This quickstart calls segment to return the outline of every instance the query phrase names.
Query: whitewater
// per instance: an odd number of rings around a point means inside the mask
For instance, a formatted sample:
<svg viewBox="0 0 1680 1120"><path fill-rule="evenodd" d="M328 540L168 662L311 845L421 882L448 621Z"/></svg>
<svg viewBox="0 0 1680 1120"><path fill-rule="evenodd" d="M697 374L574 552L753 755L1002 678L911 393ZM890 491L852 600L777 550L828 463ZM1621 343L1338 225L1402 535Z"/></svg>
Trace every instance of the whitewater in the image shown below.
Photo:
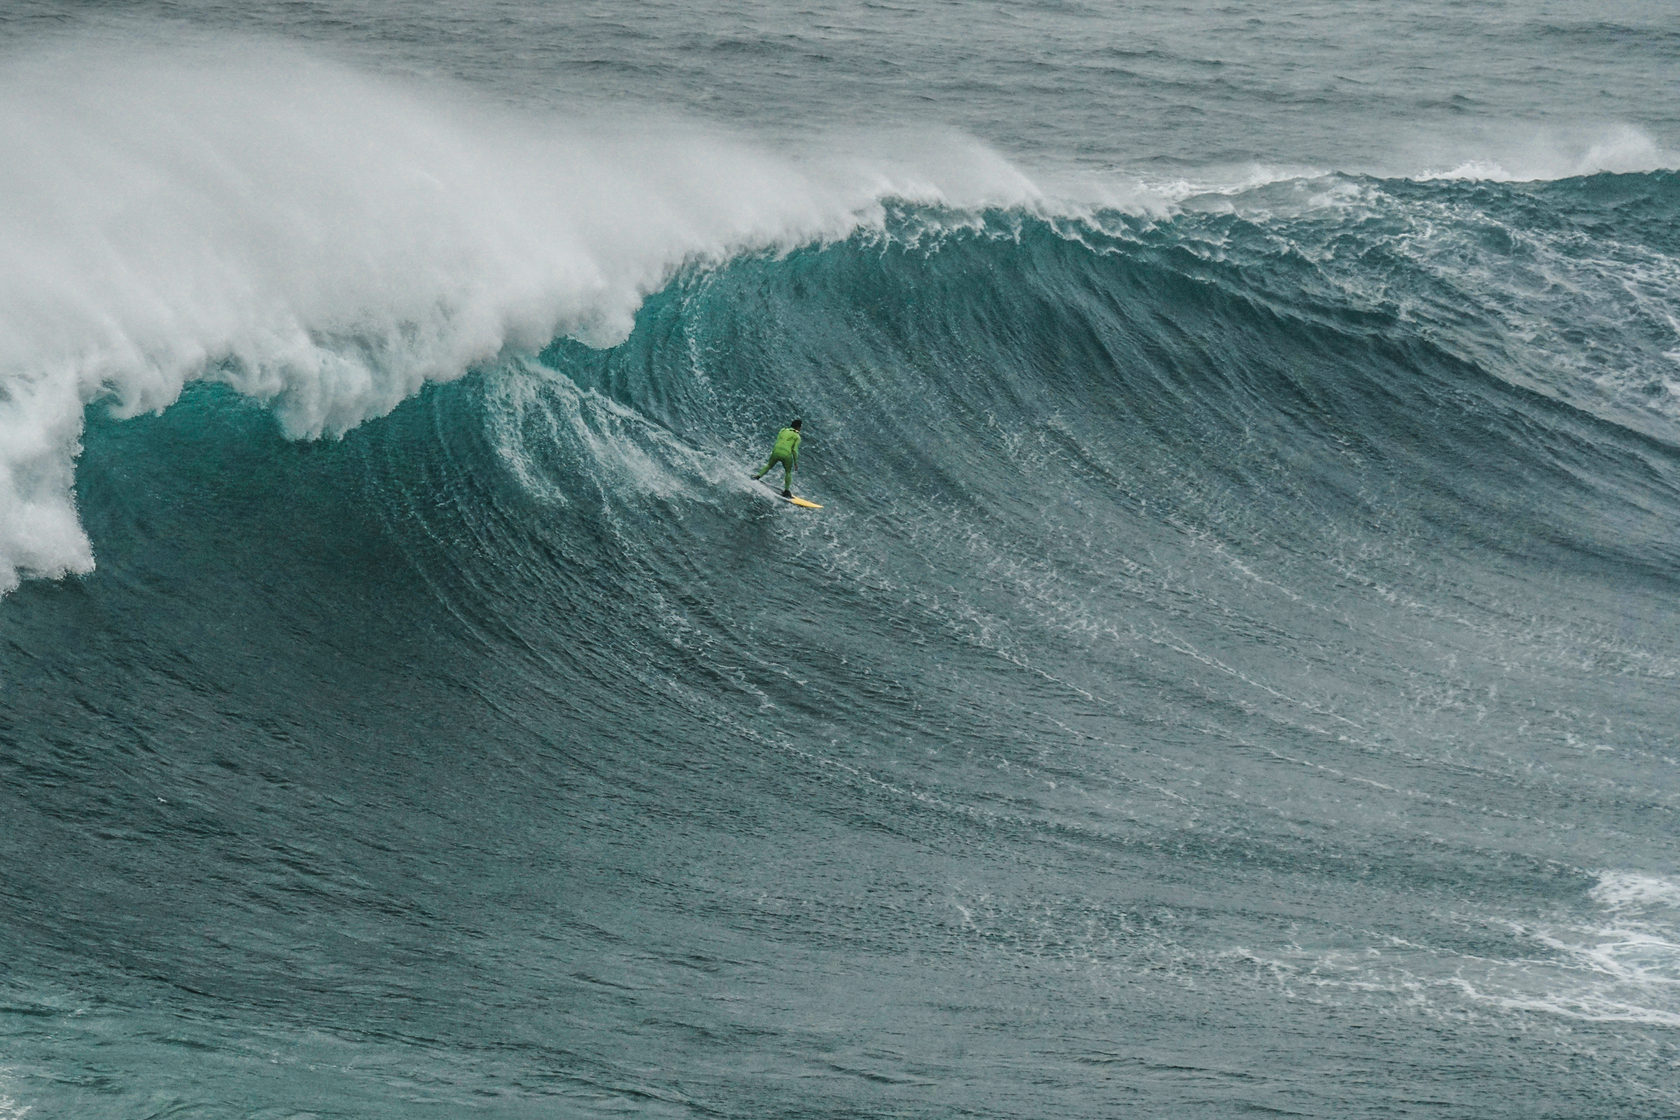
<svg viewBox="0 0 1680 1120"><path fill-rule="evenodd" d="M0 19L0 1117L323 1116L1592 1116L1680 1116L1680 743L1680 235L1680 117L1655 91L1680 55L1680 23L1664 4L1421 4L1349 18L1340 4L663 6L378 4L101 6L30 0ZM788 509L747 478L794 415L807 436L794 486L825 509Z"/></svg>

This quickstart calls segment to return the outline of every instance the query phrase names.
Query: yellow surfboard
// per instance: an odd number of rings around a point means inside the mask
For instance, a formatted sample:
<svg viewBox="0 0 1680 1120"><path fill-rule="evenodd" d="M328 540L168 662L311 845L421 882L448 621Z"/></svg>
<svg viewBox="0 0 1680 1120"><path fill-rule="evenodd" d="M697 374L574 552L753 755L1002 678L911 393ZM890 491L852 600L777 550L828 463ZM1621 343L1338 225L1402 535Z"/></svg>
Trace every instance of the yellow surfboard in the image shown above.
<svg viewBox="0 0 1680 1120"><path fill-rule="evenodd" d="M810 509L822 509L822 505L797 496L784 497L772 484L764 483L774 497L799 507Z"/></svg>

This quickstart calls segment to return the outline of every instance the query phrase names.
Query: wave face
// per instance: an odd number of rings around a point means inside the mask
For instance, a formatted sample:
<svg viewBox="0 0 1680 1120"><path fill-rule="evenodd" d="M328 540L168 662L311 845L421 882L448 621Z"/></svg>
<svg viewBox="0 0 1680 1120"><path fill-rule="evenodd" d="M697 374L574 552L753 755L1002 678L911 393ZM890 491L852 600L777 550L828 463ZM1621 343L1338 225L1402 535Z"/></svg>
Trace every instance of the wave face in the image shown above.
<svg viewBox="0 0 1680 1120"><path fill-rule="evenodd" d="M1673 320L1680 178L1657 171L1527 184L1321 176L1185 198L1153 215L893 201L848 233L691 259L651 287L614 345L494 339L466 377L418 378L371 423L311 422L227 375L181 376L161 414L89 412L74 484L99 567L81 579L27 580L0 605L0 792L2 1115L593 1115L1223 1115L1258 1107L1314 1115L1646 1115L1669 1108L1680 1001L1675 755L1680 428ZM776 429L797 413L807 434L795 485L826 508L790 510L748 480Z"/></svg>

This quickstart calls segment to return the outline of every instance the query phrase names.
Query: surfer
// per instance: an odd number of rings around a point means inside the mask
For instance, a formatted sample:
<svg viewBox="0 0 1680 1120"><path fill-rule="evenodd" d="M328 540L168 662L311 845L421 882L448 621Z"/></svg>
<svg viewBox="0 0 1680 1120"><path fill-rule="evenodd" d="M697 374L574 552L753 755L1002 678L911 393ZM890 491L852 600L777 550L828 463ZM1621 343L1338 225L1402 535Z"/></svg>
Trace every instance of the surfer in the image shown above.
<svg viewBox="0 0 1680 1120"><path fill-rule="evenodd" d="M797 464L798 452L802 438L801 434L802 420L795 418L790 425L779 432L768 462L752 477L756 480L760 479L779 462L784 467L784 486L782 497L791 499L791 476Z"/></svg>

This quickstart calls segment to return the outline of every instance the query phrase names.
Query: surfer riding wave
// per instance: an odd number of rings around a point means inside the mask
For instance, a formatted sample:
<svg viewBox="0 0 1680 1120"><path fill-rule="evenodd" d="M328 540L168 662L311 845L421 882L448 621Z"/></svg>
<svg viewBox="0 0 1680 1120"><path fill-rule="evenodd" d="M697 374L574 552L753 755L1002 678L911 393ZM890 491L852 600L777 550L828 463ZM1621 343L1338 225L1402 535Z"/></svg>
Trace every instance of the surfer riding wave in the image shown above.
<svg viewBox="0 0 1680 1120"><path fill-rule="evenodd" d="M795 418L790 425L779 432L771 454L765 465L751 477L756 480L762 479L764 475L779 463L783 466L784 474L782 497L791 499L791 476L797 465L799 448L802 440L801 430L803 420Z"/></svg>

